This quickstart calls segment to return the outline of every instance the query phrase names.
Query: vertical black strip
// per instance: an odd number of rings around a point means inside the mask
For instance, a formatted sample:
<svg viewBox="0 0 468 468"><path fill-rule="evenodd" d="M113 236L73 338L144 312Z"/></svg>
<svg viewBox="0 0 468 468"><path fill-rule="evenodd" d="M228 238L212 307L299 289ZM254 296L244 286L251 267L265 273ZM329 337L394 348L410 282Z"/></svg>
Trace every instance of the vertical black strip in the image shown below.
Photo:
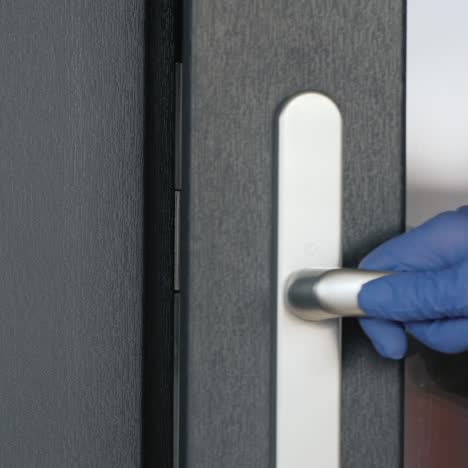
<svg viewBox="0 0 468 468"><path fill-rule="evenodd" d="M174 371L174 185L175 125L175 67L177 52L177 0L146 0L145 42L146 52L145 85L145 245L144 320L143 424L143 467L148 468L169 468L173 466L173 448L174 426L173 419Z"/></svg>

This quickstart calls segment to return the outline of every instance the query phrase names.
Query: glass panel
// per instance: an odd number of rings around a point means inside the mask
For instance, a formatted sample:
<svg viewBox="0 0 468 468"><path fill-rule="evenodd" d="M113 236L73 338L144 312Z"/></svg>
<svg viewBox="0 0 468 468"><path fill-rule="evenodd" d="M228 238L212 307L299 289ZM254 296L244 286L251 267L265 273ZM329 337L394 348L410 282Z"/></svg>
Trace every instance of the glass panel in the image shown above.
<svg viewBox="0 0 468 468"><path fill-rule="evenodd" d="M464 0L452 0L448 3L437 0L412 0L408 2L407 71L407 218L409 226L418 224L438 212L468 204L468 62L466 58L468 50L468 29L465 24L468 13L468 3ZM457 355L443 355L423 347L416 343L412 343L405 370L405 468L467 468L468 461L468 353Z"/></svg>
<svg viewBox="0 0 468 468"><path fill-rule="evenodd" d="M468 369L468 353L447 356L420 346L415 345L413 351L406 360L405 379L405 468L439 468L445 466L452 468L466 468L468 460L468 381L465 370Z"/></svg>

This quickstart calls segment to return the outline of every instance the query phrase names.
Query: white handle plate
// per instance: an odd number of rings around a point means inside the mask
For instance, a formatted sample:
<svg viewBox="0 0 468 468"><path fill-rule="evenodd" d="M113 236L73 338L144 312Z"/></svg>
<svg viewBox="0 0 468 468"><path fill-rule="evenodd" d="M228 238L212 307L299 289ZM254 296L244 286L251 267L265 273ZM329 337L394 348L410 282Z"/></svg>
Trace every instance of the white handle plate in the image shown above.
<svg viewBox="0 0 468 468"><path fill-rule="evenodd" d="M338 468L340 463L340 436L341 336L340 321L306 322L291 314L285 306L285 284L291 273L308 268L331 268L341 266L342 178L342 126L340 112L332 100L320 93L308 92L294 97L286 103L279 114L278 131L278 200L277 327L277 419L276 452L277 468Z"/></svg>

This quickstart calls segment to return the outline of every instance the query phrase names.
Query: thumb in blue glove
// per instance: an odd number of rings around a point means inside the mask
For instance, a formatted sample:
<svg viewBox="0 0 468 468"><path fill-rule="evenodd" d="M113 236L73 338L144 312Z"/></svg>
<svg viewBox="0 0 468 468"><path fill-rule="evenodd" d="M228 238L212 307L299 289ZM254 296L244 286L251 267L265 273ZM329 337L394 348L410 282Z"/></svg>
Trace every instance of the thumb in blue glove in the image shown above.
<svg viewBox="0 0 468 468"><path fill-rule="evenodd" d="M416 228L383 244L369 254L359 265L362 269L395 271L395 273L365 284L358 296L359 307L369 316L360 320L361 326L379 353L385 357L399 359L405 355L407 348L407 332L430 348L447 353L457 353L468 349L468 205L455 211L442 213Z"/></svg>

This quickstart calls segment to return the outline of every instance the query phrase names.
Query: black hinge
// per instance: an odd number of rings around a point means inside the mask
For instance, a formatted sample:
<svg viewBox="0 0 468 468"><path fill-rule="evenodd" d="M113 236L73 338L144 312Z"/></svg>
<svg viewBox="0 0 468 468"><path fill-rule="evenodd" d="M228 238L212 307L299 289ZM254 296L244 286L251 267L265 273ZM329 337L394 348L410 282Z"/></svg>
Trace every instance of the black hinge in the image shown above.
<svg viewBox="0 0 468 468"><path fill-rule="evenodd" d="M175 127L175 157L174 200L175 206L174 246L174 291L180 291L180 206L180 202L182 186L182 63L176 63L176 83L175 116L176 120Z"/></svg>
<svg viewBox="0 0 468 468"><path fill-rule="evenodd" d="M174 422L173 445L173 468L179 468L179 435L180 427L179 423L180 419L179 412L180 402L179 398L180 388L180 315L181 313L180 302L180 213L182 182L182 63L176 63L175 106L175 156L174 179L174 351L174 373L173 414Z"/></svg>

